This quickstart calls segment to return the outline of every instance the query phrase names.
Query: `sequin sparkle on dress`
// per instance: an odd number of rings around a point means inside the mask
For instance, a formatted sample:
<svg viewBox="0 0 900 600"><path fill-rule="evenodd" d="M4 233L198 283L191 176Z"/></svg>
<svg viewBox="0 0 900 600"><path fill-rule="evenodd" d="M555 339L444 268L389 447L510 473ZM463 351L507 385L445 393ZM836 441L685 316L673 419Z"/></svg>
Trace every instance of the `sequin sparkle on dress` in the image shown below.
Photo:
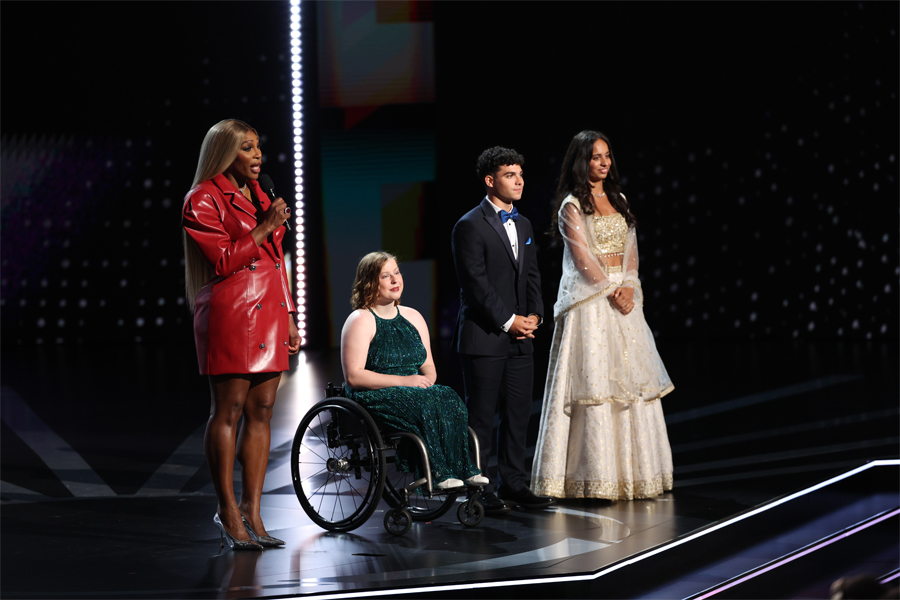
<svg viewBox="0 0 900 600"><path fill-rule="evenodd" d="M674 388L660 357L643 313L642 296L638 279L636 236L622 215L584 215L574 197L562 205L559 216L567 246L565 255L570 264L561 281L555 312L554 331L532 476L532 491L551 497L625 499L654 497L673 487L673 466L660 399ZM618 286L634 287L635 308L626 316L614 309L606 297ZM609 265L609 257L622 253L625 267ZM577 273L595 271L590 279Z"/></svg>
<svg viewBox="0 0 900 600"><path fill-rule="evenodd" d="M464 480L481 472L469 460L468 445L468 416L464 403L452 388L441 385L433 385L427 388L407 387L392 387L375 390L355 390L345 387L345 395L363 405L381 427L392 430L410 432L421 438L427 448L434 485L451 477ZM370 310L376 321L376 332L369 346L365 369L379 373L404 376L417 374L428 354L414 325L401 315L398 307L397 315L391 319L383 319ZM415 473L416 478L421 477L415 451L408 440L402 440L398 449L398 470Z"/></svg>

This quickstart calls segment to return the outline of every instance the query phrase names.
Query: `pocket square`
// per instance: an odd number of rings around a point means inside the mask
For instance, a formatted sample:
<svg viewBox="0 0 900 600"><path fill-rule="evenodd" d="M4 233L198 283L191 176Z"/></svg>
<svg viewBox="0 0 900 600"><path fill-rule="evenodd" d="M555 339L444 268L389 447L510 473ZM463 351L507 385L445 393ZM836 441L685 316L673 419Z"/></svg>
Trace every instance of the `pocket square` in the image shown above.
<svg viewBox="0 0 900 600"><path fill-rule="evenodd" d="M531 238L529 237L526 242L526 246L527 245L531 244Z"/></svg>

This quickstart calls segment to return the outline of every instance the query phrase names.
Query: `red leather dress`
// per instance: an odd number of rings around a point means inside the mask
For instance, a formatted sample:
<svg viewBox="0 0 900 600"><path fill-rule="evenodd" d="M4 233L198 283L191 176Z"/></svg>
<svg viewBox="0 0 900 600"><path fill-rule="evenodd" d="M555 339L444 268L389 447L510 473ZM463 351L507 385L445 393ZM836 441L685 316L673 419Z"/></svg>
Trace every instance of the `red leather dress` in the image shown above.
<svg viewBox="0 0 900 600"><path fill-rule="evenodd" d="M195 300L194 315L194 330L200 373L210 375L285 371L289 368L289 313L295 312L288 284L281 246L285 228L280 227L258 247L250 232L257 226L256 209L225 176L220 174L193 187L185 197L182 224L187 234L197 245L215 271L215 276L202 287ZM271 202L256 181L248 180L250 188L265 210Z"/></svg>

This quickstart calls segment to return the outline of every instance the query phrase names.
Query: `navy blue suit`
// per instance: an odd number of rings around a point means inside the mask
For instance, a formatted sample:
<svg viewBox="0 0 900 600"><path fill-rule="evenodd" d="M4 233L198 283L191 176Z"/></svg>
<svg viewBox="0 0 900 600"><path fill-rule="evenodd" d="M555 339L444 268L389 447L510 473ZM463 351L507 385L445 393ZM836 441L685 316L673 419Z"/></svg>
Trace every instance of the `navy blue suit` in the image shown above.
<svg viewBox="0 0 900 600"><path fill-rule="evenodd" d="M497 451L499 471L503 485L513 491L526 487L528 483L524 464L525 442L533 395L533 348L531 339L517 340L500 328L513 315L544 315L534 234L530 221L521 215L516 224L519 253L516 259L501 219L486 197L481 203L463 216L454 227L452 235L453 259L461 289L461 303L453 344L461 356L469 423L478 436L481 446L481 467L487 473L493 446L493 415L500 413L499 441Z"/></svg>

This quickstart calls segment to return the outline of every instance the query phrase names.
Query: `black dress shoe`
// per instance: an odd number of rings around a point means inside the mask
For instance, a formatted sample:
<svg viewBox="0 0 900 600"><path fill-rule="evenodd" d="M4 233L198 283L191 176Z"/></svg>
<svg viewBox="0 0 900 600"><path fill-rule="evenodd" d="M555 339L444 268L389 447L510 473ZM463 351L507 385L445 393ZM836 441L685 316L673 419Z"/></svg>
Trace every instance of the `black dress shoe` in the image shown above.
<svg viewBox="0 0 900 600"><path fill-rule="evenodd" d="M484 507L486 515L496 515L505 514L511 511L511 507L505 502L499 498L493 493L486 493L481 496L480 500Z"/></svg>
<svg viewBox="0 0 900 600"><path fill-rule="evenodd" d="M509 503L517 504L525 508L536 509L548 508L556 503L554 499L546 496L537 496L529 488L524 488L514 491L501 487L498 491L503 500Z"/></svg>

